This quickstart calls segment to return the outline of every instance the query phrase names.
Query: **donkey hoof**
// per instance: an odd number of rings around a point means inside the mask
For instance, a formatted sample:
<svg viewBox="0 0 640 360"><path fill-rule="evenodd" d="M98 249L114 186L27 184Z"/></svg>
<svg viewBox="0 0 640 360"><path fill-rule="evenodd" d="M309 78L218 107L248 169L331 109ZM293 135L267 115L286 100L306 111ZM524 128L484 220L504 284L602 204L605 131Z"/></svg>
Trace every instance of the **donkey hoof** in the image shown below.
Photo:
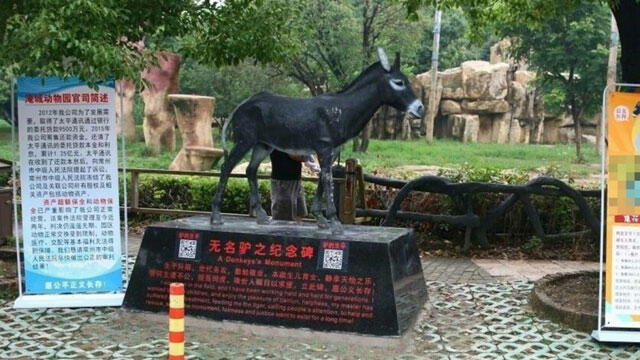
<svg viewBox="0 0 640 360"><path fill-rule="evenodd" d="M332 235L340 235L344 233L344 230L342 224L338 223L332 223L331 226L331 231Z"/></svg>
<svg viewBox="0 0 640 360"><path fill-rule="evenodd" d="M263 216L265 217L259 216L256 219L257 224L262 225L267 225L271 223L271 218L268 216Z"/></svg>
<svg viewBox="0 0 640 360"><path fill-rule="evenodd" d="M223 223L221 215L218 213L212 213L212 214L210 218L210 224L213 225L222 225Z"/></svg>
<svg viewBox="0 0 640 360"><path fill-rule="evenodd" d="M344 230L342 227L342 225L332 225L331 228L331 235L340 235L344 234Z"/></svg>
<svg viewBox="0 0 640 360"><path fill-rule="evenodd" d="M326 219L322 218L318 218L317 223L318 228L323 229L327 229L331 226L330 225Z"/></svg>

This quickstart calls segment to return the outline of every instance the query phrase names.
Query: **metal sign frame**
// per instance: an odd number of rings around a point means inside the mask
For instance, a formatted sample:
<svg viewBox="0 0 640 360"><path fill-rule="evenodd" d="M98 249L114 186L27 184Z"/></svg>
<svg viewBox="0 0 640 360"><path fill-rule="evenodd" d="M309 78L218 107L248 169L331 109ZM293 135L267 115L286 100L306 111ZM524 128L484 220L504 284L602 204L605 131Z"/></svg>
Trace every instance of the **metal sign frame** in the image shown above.
<svg viewBox="0 0 640 360"><path fill-rule="evenodd" d="M608 114L608 98L610 91L622 87L640 89L640 84L620 83L614 83L606 86L603 92L601 123L601 210L600 219L601 223L600 236L600 260L599 283L598 316L598 322L597 329L593 330L591 336L595 339L601 342L634 343L640 343L640 329L634 329L608 328L603 326L604 321L602 312L603 298L603 292L602 288L603 282L603 276L605 268L604 252L606 239L605 226L606 222L605 213L607 202L605 195L605 191L607 183L606 176L607 173L606 168L607 150L605 141L609 123Z"/></svg>

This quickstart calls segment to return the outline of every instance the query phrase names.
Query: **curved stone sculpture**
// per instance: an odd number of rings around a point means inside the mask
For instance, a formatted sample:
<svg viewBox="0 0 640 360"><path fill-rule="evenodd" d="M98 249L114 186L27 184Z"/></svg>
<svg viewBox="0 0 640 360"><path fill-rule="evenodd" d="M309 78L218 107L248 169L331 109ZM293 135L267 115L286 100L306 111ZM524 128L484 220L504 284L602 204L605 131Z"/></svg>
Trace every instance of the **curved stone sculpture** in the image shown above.
<svg viewBox="0 0 640 360"><path fill-rule="evenodd" d="M165 52L158 52L156 56L158 60L158 66L148 67L140 74L146 85L141 95L145 105L143 125L143 131L146 144L154 154L159 154L161 146L165 146L169 151L174 151L176 146L175 139L175 120L172 108L167 99L167 95L178 92L179 76L179 69L182 57L178 54Z"/></svg>
<svg viewBox="0 0 640 360"><path fill-rule="evenodd" d="M134 140L136 136L135 125L133 117L133 98L136 89L133 81L126 79L116 80L115 87L117 95L115 99L116 115L116 129L118 136L122 135L122 127L124 123L124 135L126 140Z"/></svg>
<svg viewBox="0 0 640 360"><path fill-rule="evenodd" d="M169 103L173 106L179 130L180 130L182 141L182 147L180 151L169 167L170 170L196 171L209 170L223 155L223 150L213 148L213 141L211 129L213 112L215 107L215 97L192 95L173 94L168 96Z"/></svg>

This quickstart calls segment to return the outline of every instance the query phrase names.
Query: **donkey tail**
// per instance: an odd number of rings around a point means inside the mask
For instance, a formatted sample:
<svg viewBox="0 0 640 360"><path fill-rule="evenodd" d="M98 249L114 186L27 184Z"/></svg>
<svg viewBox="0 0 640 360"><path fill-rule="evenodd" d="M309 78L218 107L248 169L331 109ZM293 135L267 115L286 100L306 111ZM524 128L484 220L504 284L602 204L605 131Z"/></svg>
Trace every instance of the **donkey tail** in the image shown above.
<svg viewBox="0 0 640 360"><path fill-rule="evenodd" d="M226 163L226 161L228 157L228 151L226 147L226 136L227 128L233 118L234 111L227 119L223 125L221 135L221 143L223 151L224 160Z"/></svg>
<svg viewBox="0 0 640 360"><path fill-rule="evenodd" d="M226 161L228 157L228 151L226 147L226 137L227 129L230 124L234 118L236 113L241 106L247 102L250 98L247 98L238 105L231 113L225 122L222 128L221 137L221 143L223 151L224 160Z"/></svg>

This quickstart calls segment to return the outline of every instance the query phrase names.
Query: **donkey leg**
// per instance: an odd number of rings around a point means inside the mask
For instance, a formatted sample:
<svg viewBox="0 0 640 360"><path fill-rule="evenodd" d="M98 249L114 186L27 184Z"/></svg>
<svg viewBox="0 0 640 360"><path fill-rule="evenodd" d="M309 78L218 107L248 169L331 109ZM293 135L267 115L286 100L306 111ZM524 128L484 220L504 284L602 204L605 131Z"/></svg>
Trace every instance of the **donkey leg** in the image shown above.
<svg viewBox="0 0 640 360"><path fill-rule="evenodd" d="M312 203L311 210L312 215L316 218L318 227L324 229L329 228L329 224L323 213L322 203L323 189L322 178L320 178L317 184L316 192Z"/></svg>
<svg viewBox="0 0 640 360"><path fill-rule="evenodd" d="M343 234L343 228L337 216L337 213L333 197L333 183L331 167L333 158L330 154L319 159L321 166L321 179L325 197L326 197L326 215L330 222L330 227L333 234Z"/></svg>
<svg viewBox="0 0 640 360"><path fill-rule="evenodd" d="M234 145L227 158L221 166L221 173L217 189L212 199L212 210L210 222L216 225L222 224L222 220L221 216L220 207L223 195L226 188L229 175L233 169L249 150L252 147L242 143Z"/></svg>
<svg viewBox="0 0 640 360"><path fill-rule="evenodd" d="M269 217L262 206L258 189L257 174L258 168L263 159L271 153L272 148L260 143L254 146L250 163L247 168L246 171L247 178L250 186L250 210L251 214L255 213L257 219L257 223L261 224L265 224L269 223Z"/></svg>

